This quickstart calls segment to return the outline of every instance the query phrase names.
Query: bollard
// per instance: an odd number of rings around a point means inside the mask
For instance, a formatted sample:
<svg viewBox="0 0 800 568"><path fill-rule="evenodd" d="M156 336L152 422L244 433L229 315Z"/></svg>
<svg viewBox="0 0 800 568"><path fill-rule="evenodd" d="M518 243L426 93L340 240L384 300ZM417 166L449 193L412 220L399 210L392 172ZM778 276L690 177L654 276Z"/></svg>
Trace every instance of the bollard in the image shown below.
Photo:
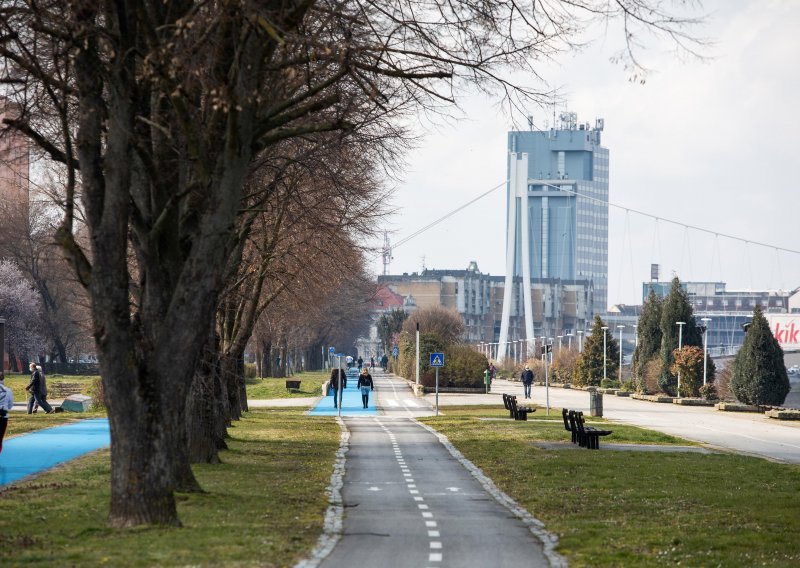
<svg viewBox="0 0 800 568"><path fill-rule="evenodd" d="M590 410L590 416L597 417L603 417L603 396L601 392L593 388L588 389L589 394Z"/></svg>

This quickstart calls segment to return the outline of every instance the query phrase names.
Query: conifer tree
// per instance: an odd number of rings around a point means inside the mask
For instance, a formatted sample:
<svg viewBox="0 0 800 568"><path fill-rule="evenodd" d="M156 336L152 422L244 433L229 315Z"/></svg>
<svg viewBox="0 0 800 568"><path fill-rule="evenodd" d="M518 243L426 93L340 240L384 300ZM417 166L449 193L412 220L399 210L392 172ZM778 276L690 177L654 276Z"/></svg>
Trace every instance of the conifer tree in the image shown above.
<svg viewBox="0 0 800 568"><path fill-rule="evenodd" d="M679 279L676 275L672 281L670 292L662 304L660 328L661 332L661 338L660 355L662 359L663 367L662 375L659 379L659 387L666 393L673 396L677 394L677 377L671 373L674 362L673 351L678 348L681 331L676 322L685 322L682 332L682 346L695 346L702 347L702 336L698 328L693 314L693 310L686 291L682 287Z"/></svg>
<svg viewBox="0 0 800 568"><path fill-rule="evenodd" d="M733 393L741 403L757 405L782 405L790 389L788 376L784 361L783 351L770 329L769 324L763 315L760 307L756 307L753 313L753 320L746 333L742 347L734 359L730 386Z"/></svg>
<svg viewBox="0 0 800 568"><path fill-rule="evenodd" d="M596 315L591 333L586 339L583 346L583 351L575 367L574 376L574 382L579 385L590 386L598 386L603 378L603 329L605 325L599 315ZM615 379L618 371L619 349L617 341L613 339L613 334L606 332L606 374L609 379Z"/></svg>
<svg viewBox="0 0 800 568"><path fill-rule="evenodd" d="M634 351L632 360L633 376L639 378L648 362L659 354L662 336L660 327L661 323L662 300L656 294L651 285L647 299L643 304L641 313L639 317L637 331L637 345Z"/></svg>

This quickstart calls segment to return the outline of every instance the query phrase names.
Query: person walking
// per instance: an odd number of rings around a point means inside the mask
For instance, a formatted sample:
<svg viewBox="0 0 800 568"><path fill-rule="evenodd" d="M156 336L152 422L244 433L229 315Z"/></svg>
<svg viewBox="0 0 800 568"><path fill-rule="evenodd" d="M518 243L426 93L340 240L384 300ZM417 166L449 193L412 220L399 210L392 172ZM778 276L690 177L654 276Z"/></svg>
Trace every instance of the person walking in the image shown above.
<svg viewBox="0 0 800 568"><path fill-rule="evenodd" d="M374 369L375 365L375 359L372 355L370 358L370 368L373 369Z"/></svg>
<svg viewBox="0 0 800 568"><path fill-rule="evenodd" d="M363 407L364 409L368 408L369 395L370 391L374 390L374 386L372 377L369 372L368 368L364 368L359 376L357 386L361 391Z"/></svg>
<svg viewBox="0 0 800 568"><path fill-rule="evenodd" d="M526 365L521 375L521 379L523 384L524 390L524 399L531 399L531 389L534 378L534 374L530 369L528 365Z"/></svg>
<svg viewBox="0 0 800 568"><path fill-rule="evenodd" d="M9 387L5 386L4 381L5 377L3 371L0 371L0 454L2 451L2 445L8 422L8 414L13 407L13 393Z"/></svg>
<svg viewBox="0 0 800 568"><path fill-rule="evenodd" d="M381 359L381 365L384 372L386 372L388 368L388 364L389 360L387 355L385 354L384 354Z"/></svg>
<svg viewBox="0 0 800 568"><path fill-rule="evenodd" d="M361 371L363 367L363 359L360 355L357 360L358 370Z"/></svg>
<svg viewBox="0 0 800 568"><path fill-rule="evenodd" d="M346 376L343 370L336 368L332 369L329 381L329 387L333 392L334 409L338 407L338 393L340 382L340 374L343 379Z"/></svg>
<svg viewBox="0 0 800 568"><path fill-rule="evenodd" d="M31 379L26 389L29 393L27 412L32 415L34 403L38 402L39 406L48 414L55 412L52 407L46 400L46 388L42 373L37 369L37 365L31 361L29 368L31 372Z"/></svg>

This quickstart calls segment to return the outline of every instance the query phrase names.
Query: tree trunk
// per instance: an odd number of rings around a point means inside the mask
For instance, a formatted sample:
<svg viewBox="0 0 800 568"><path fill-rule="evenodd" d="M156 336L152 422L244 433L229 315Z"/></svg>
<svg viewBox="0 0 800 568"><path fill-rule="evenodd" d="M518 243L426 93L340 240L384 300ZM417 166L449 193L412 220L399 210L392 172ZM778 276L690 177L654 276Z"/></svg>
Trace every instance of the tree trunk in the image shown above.
<svg viewBox="0 0 800 568"><path fill-rule="evenodd" d="M216 441L216 433L218 406L215 397L217 393L215 370L215 356L209 348L204 354L200 365L195 375L187 402L186 419L189 459L190 463L220 463Z"/></svg>

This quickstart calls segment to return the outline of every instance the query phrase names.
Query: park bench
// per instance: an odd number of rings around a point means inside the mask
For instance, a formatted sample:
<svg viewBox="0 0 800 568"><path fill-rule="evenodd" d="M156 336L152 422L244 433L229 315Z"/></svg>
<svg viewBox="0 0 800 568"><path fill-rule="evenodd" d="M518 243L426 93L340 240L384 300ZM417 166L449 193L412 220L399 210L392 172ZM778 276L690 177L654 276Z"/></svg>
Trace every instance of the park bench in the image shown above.
<svg viewBox="0 0 800 568"><path fill-rule="evenodd" d="M503 393L502 396L505 409L509 411L509 416L510 418L514 418L514 412L511 405L510 401L511 395L510 395Z"/></svg>
<svg viewBox="0 0 800 568"><path fill-rule="evenodd" d="M527 414L530 413L535 412L535 408L526 406L520 406L517 404L517 400L516 396L512 395L508 395L508 400L511 413L512 417L516 420L527 421Z"/></svg>
<svg viewBox="0 0 800 568"><path fill-rule="evenodd" d="M562 408L562 415L564 426L566 431L571 432L571 440L574 445L578 443L577 433L577 429L571 427L570 422L569 415L570 411L566 408Z"/></svg>
<svg viewBox="0 0 800 568"><path fill-rule="evenodd" d="M56 399L61 399L73 394L81 394L81 384L73 382L48 382L48 397Z"/></svg>
<svg viewBox="0 0 800 568"><path fill-rule="evenodd" d="M585 420L581 411L568 411L568 416L570 429L575 431L578 443L582 447L589 449L599 449L599 440L600 436L605 436L614 433L609 430L601 430L593 427L585 426Z"/></svg>
<svg viewBox="0 0 800 568"><path fill-rule="evenodd" d="M286 380L285 383L287 391L298 390L300 389L301 381L299 380Z"/></svg>

